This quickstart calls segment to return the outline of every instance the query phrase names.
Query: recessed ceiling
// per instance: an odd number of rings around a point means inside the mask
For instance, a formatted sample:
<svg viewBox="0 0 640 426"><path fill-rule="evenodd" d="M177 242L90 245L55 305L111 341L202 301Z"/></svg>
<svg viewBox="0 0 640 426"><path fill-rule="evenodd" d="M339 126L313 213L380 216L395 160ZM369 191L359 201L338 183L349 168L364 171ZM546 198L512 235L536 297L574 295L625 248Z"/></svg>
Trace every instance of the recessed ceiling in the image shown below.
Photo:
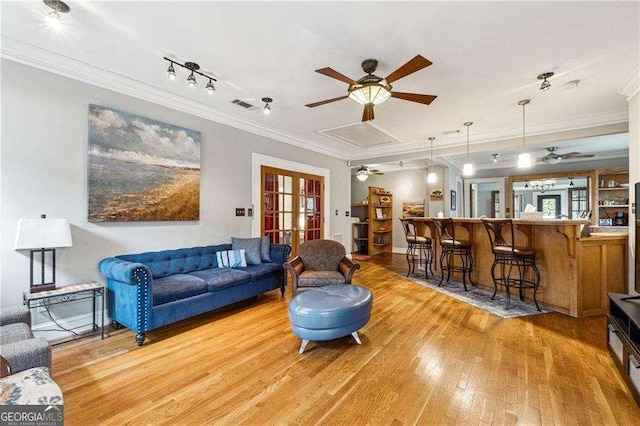
<svg viewBox="0 0 640 426"><path fill-rule="evenodd" d="M552 138L556 132L579 129L586 137L590 128L621 125L628 121L627 100L618 91L639 68L640 3L634 2L272 2L67 2L72 10L63 16L64 32L54 34L43 22L50 9L42 2L2 2L2 57L53 71L99 85L113 84L114 88L134 95L140 91L153 92L155 97L173 98L178 109L189 103L211 119L254 130L337 157L360 160L423 152L427 137L435 136L439 156L456 160L464 146L466 133L442 133L461 128L464 121L473 121L471 145L495 144L502 140L517 140L522 131L522 116L517 101L526 98L533 100L527 107L527 135L544 135L546 146L558 146L560 151L588 152L586 146L572 146L574 138ZM429 106L391 98L376 107L375 127L399 140L389 144L355 144L324 136L320 131L359 122L363 107L350 99L309 109L303 105L319 100L346 95L346 84L313 72L327 66L355 80L363 76L360 63L369 57L379 60L377 75L385 76L419 53L434 64L393 83L396 91L439 95ZM181 62L192 61L201 65L201 71L218 79L214 95L207 95L203 79L195 90L186 87L186 76L176 70L177 80L167 80L165 56ZM263 115L260 108L245 110L231 103L235 99L259 106L265 95L273 99L271 115ZM539 91L538 74L553 71L548 92ZM563 89L563 84L578 79L581 83L573 89ZM502 162L512 154L499 151Z"/></svg>

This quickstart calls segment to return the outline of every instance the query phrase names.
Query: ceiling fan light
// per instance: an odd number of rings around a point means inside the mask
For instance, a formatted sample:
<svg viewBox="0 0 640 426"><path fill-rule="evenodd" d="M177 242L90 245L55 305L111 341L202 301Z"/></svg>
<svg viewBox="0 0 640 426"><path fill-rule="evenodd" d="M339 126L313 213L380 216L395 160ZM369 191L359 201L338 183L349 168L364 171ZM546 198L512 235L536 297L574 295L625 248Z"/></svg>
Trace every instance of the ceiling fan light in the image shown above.
<svg viewBox="0 0 640 426"><path fill-rule="evenodd" d="M61 29L62 27L62 19L60 15L56 9L48 14L47 23L48 21L49 26L57 30Z"/></svg>
<svg viewBox="0 0 640 426"><path fill-rule="evenodd" d="M356 174L356 176L358 180L363 182L364 181L368 178L368 173L367 175L366 171L358 171Z"/></svg>
<svg viewBox="0 0 640 426"><path fill-rule="evenodd" d="M543 160L544 163L550 165L552 165L560 163L562 161L562 157L553 157L551 158L547 158Z"/></svg>
<svg viewBox="0 0 640 426"><path fill-rule="evenodd" d="M518 155L518 162L517 167L520 168L527 168L531 167L531 157L530 153L526 152Z"/></svg>
<svg viewBox="0 0 640 426"><path fill-rule="evenodd" d="M350 86L348 97L353 100L363 105L371 103L377 105L387 100L392 95L388 87L378 83L375 84L355 85Z"/></svg>
<svg viewBox="0 0 640 426"><path fill-rule="evenodd" d="M463 176L470 176L474 174L473 164L471 163L465 163L463 166Z"/></svg>

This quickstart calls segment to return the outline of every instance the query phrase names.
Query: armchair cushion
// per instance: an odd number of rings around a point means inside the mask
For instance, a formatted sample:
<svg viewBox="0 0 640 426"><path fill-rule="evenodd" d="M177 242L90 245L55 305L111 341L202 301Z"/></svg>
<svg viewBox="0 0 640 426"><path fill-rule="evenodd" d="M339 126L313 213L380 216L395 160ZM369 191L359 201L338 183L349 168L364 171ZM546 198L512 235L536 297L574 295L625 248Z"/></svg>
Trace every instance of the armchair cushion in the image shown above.
<svg viewBox="0 0 640 426"><path fill-rule="evenodd" d="M331 240L313 240L305 243L300 246L299 252L299 256L304 264L304 269L309 271L338 271L340 263L345 256L345 249L342 244Z"/></svg>
<svg viewBox="0 0 640 426"><path fill-rule="evenodd" d="M329 285L345 284L345 277L340 271L303 271L298 278L298 288L301 289L304 287L321 287Z"/></svg>
<svg viewBox="0 0 640 426"><path fill-rule="evenodd" d="M47 367L36 367L21 372L15 373L0 379L1 388L0 397L0 405L63 405L63 397L61 389L51 378Z"/></svg>
<svg viewBox="0 0 640 426"><path fill-rule="evenodd" d="M51 349L49 343L46 338L42 337L34 338L31 328L31 321L30 310L25 306L0 308L0 318L2 321L0 328L0 356L6 359L13 373L17 373L35 367L44 367L51 368Z"/></svg>
<svg viewBox="0 0 640 426"><path fill-rule="evenodd" d="M30 326L31 324L31 318L30 311L27 306L21 305L20 306L8 307L0 309L0 325L3 326L7 324L18 323L25 323Z"/></svg>

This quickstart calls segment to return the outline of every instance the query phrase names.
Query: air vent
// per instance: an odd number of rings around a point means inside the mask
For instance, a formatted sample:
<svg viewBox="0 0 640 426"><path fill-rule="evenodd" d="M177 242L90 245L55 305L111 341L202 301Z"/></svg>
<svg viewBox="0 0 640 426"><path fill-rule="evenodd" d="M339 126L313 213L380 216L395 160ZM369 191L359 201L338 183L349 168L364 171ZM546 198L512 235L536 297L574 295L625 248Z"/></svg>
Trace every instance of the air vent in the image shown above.
<svg viewBox="0 0 640 426"><path fill-rule="evenodd" d="M238 99L236 99L231 102L246 109L256 108L255 107L254 105L253 105Z"/></svg>
<svg viewBox="0 0 640 426"><path fill-rule="evenodd" d="M398 139L385 132L369 122L363 122L329 129L319 130L320 134L345 143L361 148L400 143Z"/></svg>

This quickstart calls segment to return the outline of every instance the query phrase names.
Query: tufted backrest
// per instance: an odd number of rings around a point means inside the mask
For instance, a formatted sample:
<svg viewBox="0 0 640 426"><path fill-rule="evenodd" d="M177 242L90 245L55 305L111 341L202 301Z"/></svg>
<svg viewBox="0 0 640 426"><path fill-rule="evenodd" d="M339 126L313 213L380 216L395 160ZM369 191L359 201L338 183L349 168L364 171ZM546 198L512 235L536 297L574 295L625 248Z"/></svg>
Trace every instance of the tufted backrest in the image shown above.
<svg viewBox="0 0 640 426"><path fill-rule="evenodd" d="M144 264L149 268L154 279L180 273L187 273L195 271L217 267L216 252L218 251L231 249L231 244L221 244L221 245L187 248L154 252L149 252L116 256L119 259Z"/></svg>
<svg viewBox="0 0 640 426"><path fill-rule="evenodd" d="M313 240L304 243L300 246L298 255L304 264L305 270L316 271L337 271L340 263L345 256L346 251L344 247L341 243L331 240Z"/></svg>

